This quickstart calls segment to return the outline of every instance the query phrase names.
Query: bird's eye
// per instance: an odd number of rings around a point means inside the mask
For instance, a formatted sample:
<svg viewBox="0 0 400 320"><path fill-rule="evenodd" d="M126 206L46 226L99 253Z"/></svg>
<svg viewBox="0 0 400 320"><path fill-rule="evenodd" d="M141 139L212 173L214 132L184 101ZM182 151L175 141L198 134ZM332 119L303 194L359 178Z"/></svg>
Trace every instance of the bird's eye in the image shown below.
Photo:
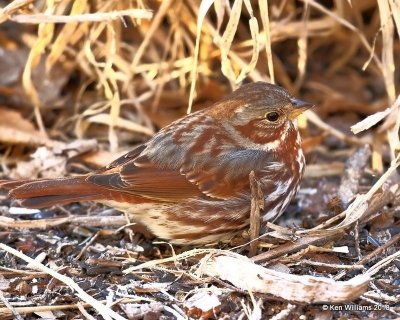
<svg viewBox="0 0 400 320"><path fill-rule="evenodd" d="M277 112L270 112L266 114L266 119L271 122L276 122L279 118L279 113Z"/></svg>

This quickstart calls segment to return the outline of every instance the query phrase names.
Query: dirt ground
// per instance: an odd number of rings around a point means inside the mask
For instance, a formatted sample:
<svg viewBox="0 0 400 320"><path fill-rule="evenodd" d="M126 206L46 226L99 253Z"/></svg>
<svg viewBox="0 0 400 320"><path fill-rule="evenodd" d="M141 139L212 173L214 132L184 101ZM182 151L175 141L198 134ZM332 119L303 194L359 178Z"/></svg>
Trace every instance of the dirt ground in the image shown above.
<svg viewBox="0 0 400 320"><path fill-rule="evenodd" d="M90 201L38 210L22 208L4 192L0 192L0 319L396 319L400 317L400 216L399 163L400 7L395 0L317 1L193 1L177 0L155 1L70 1L0 1L0 140L0 180L50 178L86 173L101 167L150 138L161 128L187 113L210 105L243 83L257 81L275 82L302 99L315 103L316 107L298 119L307 165L300 189L283 216L261 228L261 236L256 239L247 231L227 243L205 247L178 247L153 237L147 229L114 209Z"/></svg>

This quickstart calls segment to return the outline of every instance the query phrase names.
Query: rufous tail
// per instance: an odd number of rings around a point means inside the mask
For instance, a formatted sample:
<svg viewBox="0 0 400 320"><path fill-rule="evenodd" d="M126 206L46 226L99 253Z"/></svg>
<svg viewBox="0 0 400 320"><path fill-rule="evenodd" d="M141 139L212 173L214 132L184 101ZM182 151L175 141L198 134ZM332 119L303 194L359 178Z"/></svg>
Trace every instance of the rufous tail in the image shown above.
<svg viewBox="0 0 400 320"><path fill-rule="evenodd" d="M94 200L99 199L104 191L105 190L87 181L85 176L78 177L53 179L30 180L10 181L0 181L0 189L8 190L11 197L20 201L21 205L28 208L42 208L57 205L62 205L74 202L88 200Z"/></svg>

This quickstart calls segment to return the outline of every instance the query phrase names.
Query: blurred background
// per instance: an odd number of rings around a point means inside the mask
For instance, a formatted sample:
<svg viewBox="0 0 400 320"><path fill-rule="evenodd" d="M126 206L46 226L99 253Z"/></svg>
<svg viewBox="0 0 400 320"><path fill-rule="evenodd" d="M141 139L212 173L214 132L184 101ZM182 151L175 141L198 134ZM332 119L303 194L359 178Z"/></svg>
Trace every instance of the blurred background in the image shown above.
<svg viewBox="0 0 400 320"><path fill-rule="evenodd" d="M400 176L396 170L399 164L400 4L398 0L164 0L24 0L0 1L0 169L0 179L55 177L84 173L103 166L152 137L159 129L190 112L209 106L245 82L266 81L283 86L298 98L315 103L316 107L298 119L308 166L299 192L281 219L268 226L268 234L249 245L249 235L245 232L229 244L229 251L254 256L253 260L283 274L312 275L338 280L348 280L370 268L371 272L355 305L386 306L385 320L400 316L399 300ZM201 278L193 273L203 265L201 251L193 251L177 260L175 254L185 250L152 240L146 232L119 212L89 202L40 210L22 209L2 191L0 195L0 241L55 268L59 267L97 300L119 300L114 306L123 310L129 319L167 319L160 316L187 315L199 318L259 319L273 316L306 319L366 318L371 314L322 310L320 305L300 304L263 294L254 298L248 287L240 290L216 277ZM46 306L60 305L60 309L42 316L47 318L80 319L84 311L79 298L67 286L56 284L47 274L27 273L26 264L0 249L0 299L15 305ZM122 273L126 267L171 256L160 265L154 264L144 272ZM0 308L0 319L16 319L8 305ZM206 301L207 309L198 308L197 300ZM346 282L346 291L355 293L355 289ZM206 296L206 300L194 293L196 289ZM382 313L376 312L370 318L382 318ZM208 307L211 297L218 307ZM300 296L301 290L286 290ZM337 291L331 290L332 297L337 298ZM22 310L31 314L38 309ZM156 316L145 318L151 311Z"/></svg>
<svg viewBox="0 0 400 320"><path fill-rule="evenodd" d="M263 80L279 84L295 95L315 103L317 107L300 121L309 164L319 163L315 151L320 155L330 150L369 143L373 149L372 168L380 174L394 156L398 146L397 106L387 110L395 101L400 79L398 68L400 62L399 43L400 11L396 0L268 1L187 1L181 0L151 1L82 0L38 1L19 1L1 1L0 25L0 144L2 175L16 178L64 175L71 170L79 171L104 165L131 147L148 139L160 128L189 112L209 105L244 82ZM379 124L355 138L349 127L369 116L385 110L363 129Z"/></svg>

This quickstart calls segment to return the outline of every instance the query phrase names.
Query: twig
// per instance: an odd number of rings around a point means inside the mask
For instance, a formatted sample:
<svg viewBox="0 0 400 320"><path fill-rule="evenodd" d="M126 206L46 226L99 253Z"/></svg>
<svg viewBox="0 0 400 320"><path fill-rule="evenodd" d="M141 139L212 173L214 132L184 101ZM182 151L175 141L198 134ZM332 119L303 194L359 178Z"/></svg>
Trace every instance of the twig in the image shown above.
<svg viewBox="0 0 400 320"><path fill-rule="evenodd" d="M374 291L370 291L363 294L362 297L365 297L371 299L379 300L391 303L398 303L399 301L398 297L394 296L390 296L384 293L380 290L379 289L377 290L378 292L375 291L376 289Z"/></svg>
<svg viewBox="0 0 400 320"><path fill-rule="evenodd" d="M359 200L364 200L365 203L369 202L359 219L361 223L365 223L365 221L369 219L370 215L379 211L380 210L395 198L397 190L393 191L391 187L384 187L381 193L373 194L368 196L369 192L365 195L359 195L358 197L362 197L365 199L358 199L361 204L363 202ZM325 229L329 226L342 219L346 217L351 206L354 202L346 210L335 216L325 221L319 225L309 230L304 230L299 233L311 233L315 231L321 230L321 231ZM338 227L331 227L332 230ZM343 224L343 221L342 221L339 226ZM351 223L347 223L347 225L351 225ZM354 222L358 221L356 218ZM379 184L382 185L383 183Z"/></svg>
<svg viewBox="0 0 400 320"><path fill-rule="evenodd" d="M1 266L0 267L1 273L3 276L7 274L17 275L21 278L22 277L44 277L48 275L47 273L43 272L37 272L21 270L14 269Z"/></svg>
<svg viewBox="0 0 400 320"><path fill-rule="evenodd" d="M344 211L340 213L325 221L315 227L309 230L315 231L318 230L326 229L326 227L330 226L336 222L346 217L346 211Z"/></svg>
<svg viewBox="0 0 400 320"><path fill-rule="evenodd" d="M56 311L78 309L78 304L66 304L64 305L51 305L39 306L17 307L12 307L20 314L29 314L37 312ZM0 319L7 317L13 316L9 308L0 308ZM137 301L137 299L129 299L125 298L118 301L119 304L128 303ZM81 306L87 308L92 306L88 303L80 303ZM98 301L104 304L108 302L107 300Z"/></svg>
<svg viewBox="0 0 400 320"><path fill-rule="evenodd" d="M357 265L364 266L373 259L375 258L384 251L391 246L396 243L400 240L400 234L397 234L391 239L383 245L376 249L372 252L360 260L357 264ZM336 280L339 280L343 278L347 273L345 270L343 270L333 278Z"/></svg>
<svg viewBox="0 0 400 320"><path fill-rule="evenodd" d="M376 249L372 252L359 261L357 264L362 265L364 265L369 262L383 252L388 248L400 241L400 234L397 234L384 244Z"/></svg>
<svg viewBox="0 0 400 320"><path fill-rule="evenodd" d="M260 217L260 210L264 208L264 197L259 183L255 176L254 171L251 171L249 176L251 193L251 200L250 223L250 241L249 258L255 255L257 251L257 248L259 240L254 240L260 237L260 225L261 224Z"/></svg>
<svg viewBox="0 0 400 320"><path fill-rule="evenodd" d="M129 9L120 11L104 12L91 13L76 15L67 16L65 15L53 15L38 13L40 14L22 15L15 15L10 17L10 20L20 23L38 24L43 23L60 23L83 22L94 22L111 21L119 19L124 16L127 16L138 19L152 19L153 14L150 10L140 9Z"/></svg>
<svg viewBox="0 0 400 320"><path fill-rule="evenodd" d="M77 296L86 302L90 304L93 308L97 310L98 312L104 319L109 320L113 319L120 320L127 320L108 307L102 304L84 291L79 286L79 285L70 278L64 275L59 274L58 272L49 268L20 252L0 242L0 249L1 249L10 253L27 262L39 270L47 273L58 280L69 286L72 290L76 292Z"/></svg>
<svg viewBox="0 0 400 320"><path fill-rule="evenodd" d="M33 2L33 0L14 0L3 8L1 9L0 10L0 23L2 23L6 20L8 19L9 15L21 8Z"/></svg>
<svg viewBox="0 0 400 320"><path fill-rule="evenodd" d="M28 314L38 312L55 311L76 309L78 305L74 304L67 304L65 305L54 305L40 306L18 307L14 307L14 310L20 314ZM10 309L6 308L0 308L0 318L2 319L7 317L14 316L13 315ZM83 305L90 308L90 304L85 304Z"/></svg>
<svg viewBox="0 0 400 320"><path fill-rule="evenodd" d="M370 303L374 305L380 306L382 311L383 310L390 312L398 317L400 317L400 314L394 311L393 308L390 308L386 309L386 306L367 297L361 294L360 299Z"/></svg>
<svg viewBox="0 0 400 320"><path fill-rule="evenodd" d="M366 273L372 276L373 275L375 274L384 267L389 264L395 259L398 257L400 257L400 251L399 251L381 260L370 268L368 269Z"/></svg>
<svg viewBox="0 0 400 320"><path fill-rule="evenodd" d="M78 261L86 251L89 246L97 239L100 234L100 231L97 231L95 235L91 237L91 238L80 251L78 255L77 255L75 259Z"/></svg>
<svg viewBox="0 0 400 320"><path fill-rule="evenodd" d="M16 309L12 306L4 296L2 291L0 289L0 299L4 304L6 307L10 312L14 318L14 319L19 320L23 320L23 319Z"/></svg>
<svg viewBox="0 0 400 320"><path fill-rule="evenodd" d="M354 234L354 241L355 249L359 260L360 258L361 260L361 252L359 242L359 221L356 221L356 223L353 230Z"/></svg>
<svg viewBox="0 0 400 320"><path fill-rule="evenodd" d="M46 229L65 224L69 224L81 226L83 225L87 227L116 226L122 226L126 225L126 217L122 216L91 216L73 217L75 216L60 218L51 219L31 220L15 220L10 218L4 217L0 217L0 227L22 229L34 229L32 228Z"/></svg>
<svg viewBox="0 0 400 320"><path fill-rule="evenodd" d="M333 264L320 262L307 260L303 260L299 262L302 264L309 265L313 266L326 267L337 269L356 270L363 270L364 268L363 266L359 265L351 265Z"/></svg>
<svg viewBox="0 0 400 320"><path fill-rule="evenodd" d="M267 261L292 252L300 250L308 246L316 243L320 241L327 241L340 236L344 233L340 229L339 231L334 233L335 234L329 233L327 235L309 236L304 236L299 239L293 243L286 243L278 247L267 252L265 252L251 258L252 261L259 263Z"/></svg>
<svg viewBox="0 0 400 320"><path fill-rule="evenodd" d="M87 320L95 320L95 318L88 313L85 309L82 303L78 301L77 306L79 310L82 314Z"/></svg>

